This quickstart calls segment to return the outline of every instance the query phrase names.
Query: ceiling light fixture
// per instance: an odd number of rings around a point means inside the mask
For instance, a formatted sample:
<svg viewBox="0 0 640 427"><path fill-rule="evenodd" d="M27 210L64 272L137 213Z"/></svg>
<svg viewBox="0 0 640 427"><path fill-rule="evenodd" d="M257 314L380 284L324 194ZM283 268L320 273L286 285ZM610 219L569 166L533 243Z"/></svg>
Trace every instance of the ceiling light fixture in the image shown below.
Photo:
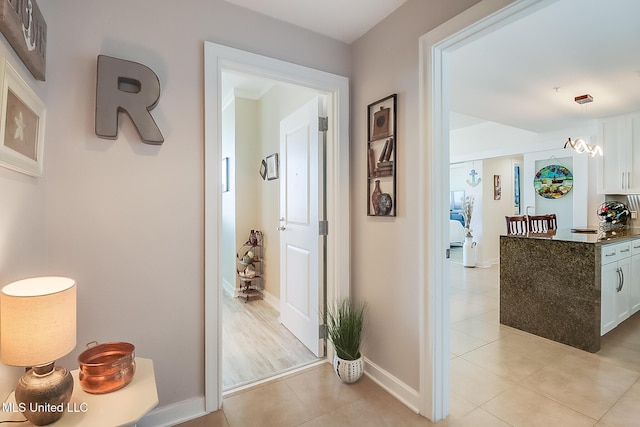
<svg viewBox="0 0 640 427"><path fill-rule="evenodd" d="M575 141L570 138L569 137L564 146L565 150L569 146L574 149L578 153L589 153L593 158L596 154L603 155L603 151L601 147L597 145L593 145L587 144L584 140L580 139L575 140Z"/></svg>
<svg viewBox="0 0 640 427"><path fill-rule="evenodd" d="M588 94L583 94L585 95L578 96L574 98L575 102L582 105L588 103L593 102L593 98L592 96Z"/></svg>

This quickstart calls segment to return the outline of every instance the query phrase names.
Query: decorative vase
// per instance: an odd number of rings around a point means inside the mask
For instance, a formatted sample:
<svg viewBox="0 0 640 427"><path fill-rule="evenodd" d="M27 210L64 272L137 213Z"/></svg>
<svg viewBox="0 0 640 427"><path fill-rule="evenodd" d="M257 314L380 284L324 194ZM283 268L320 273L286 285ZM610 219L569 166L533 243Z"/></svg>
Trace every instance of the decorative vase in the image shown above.
<svg viewBox="0 0 640 427"><path fill-rule="evenodd" d="M375 216L380 214L380 209L379 202L382 192L380 188L380 180L376 180L375 183L375 187L373 191L371 196L371 200L373 207L374 212Z"/></svg>
<svg viewBox="0 0 640 427"><path fill-rule="evenodd" d="M473 236L466 236L465 241L463 245L463 267L476 267L476 255L475 250L476 246L476 242L473 241Z"/></svg>
<svg viewBox="0 0 640 427"><path fill-rule="evenodd" d="M384 216L388 215L391 211L393 203L392 200L391 196L387 193L382 193L379 199L379 204L378 202L379 210L379 214Z"/></svg>
<svg viewBox="0 0 640 427"><path fill-rule="evenodd" d="M353 383L359 380L364 372L364 362L362 356L355 360L345 360L338 357L337 354L334 354L333 363L334 370L339 378L345 383Z"/></svg>

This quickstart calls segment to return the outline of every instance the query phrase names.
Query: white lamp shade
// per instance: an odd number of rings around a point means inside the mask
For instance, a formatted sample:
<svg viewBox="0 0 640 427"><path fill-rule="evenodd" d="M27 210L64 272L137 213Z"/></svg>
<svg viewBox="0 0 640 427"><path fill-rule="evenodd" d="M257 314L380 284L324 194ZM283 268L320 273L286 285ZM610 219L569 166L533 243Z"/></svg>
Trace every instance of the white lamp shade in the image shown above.
<svg viewBox="0 0 640 427"><path fill-rule="evenodd" d="M61 277L37 277L14 282L4 287L0 296L0 360L8 365L29 367L49 363L71 352L76 347L76 282L72 279Z"/></svg>

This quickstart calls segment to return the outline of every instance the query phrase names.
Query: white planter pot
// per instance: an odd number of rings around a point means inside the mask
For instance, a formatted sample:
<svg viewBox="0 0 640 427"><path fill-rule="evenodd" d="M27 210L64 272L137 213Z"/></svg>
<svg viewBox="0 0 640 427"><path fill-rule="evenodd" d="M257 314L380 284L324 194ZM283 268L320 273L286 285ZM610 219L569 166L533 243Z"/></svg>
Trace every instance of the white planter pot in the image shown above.
<svg viewBox="0 0 640 427"><path fill-rule="evenodd" d="M339 378L345 383L352 383L358 381L364 372L364 363L362 355L359 359L353 360L345 360L338 357L334 353L333 364L334 370Z"/></svg>

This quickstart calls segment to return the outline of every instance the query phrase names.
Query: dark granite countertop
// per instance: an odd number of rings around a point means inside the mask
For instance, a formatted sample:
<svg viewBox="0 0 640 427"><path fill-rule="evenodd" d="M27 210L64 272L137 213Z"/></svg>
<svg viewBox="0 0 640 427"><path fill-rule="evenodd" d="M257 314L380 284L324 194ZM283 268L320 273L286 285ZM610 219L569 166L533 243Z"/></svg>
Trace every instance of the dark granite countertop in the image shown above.
<svg viewBox="0 0 640 427"><path fill-rule="evenodd" d="M600 244L608 244L619 243L628 240L640 238L640 228L636 227L618 230L604 231L595 226L590 227L584 227L581 229L586 229L595 230L595 232L572 232L571 229L560 229L547 233L530 233L526 235L504 235L502 236L517 238L542 239L570 242Z"/></svg>

